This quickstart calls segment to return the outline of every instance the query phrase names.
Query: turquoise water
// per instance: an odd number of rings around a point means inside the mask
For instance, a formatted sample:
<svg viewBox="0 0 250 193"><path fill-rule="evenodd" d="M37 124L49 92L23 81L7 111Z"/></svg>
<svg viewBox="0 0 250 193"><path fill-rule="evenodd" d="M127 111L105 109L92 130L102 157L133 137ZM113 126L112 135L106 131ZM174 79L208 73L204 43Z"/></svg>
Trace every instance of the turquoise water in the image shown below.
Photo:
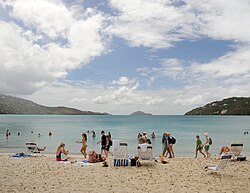
<svg viewBox="0 0 250 193"><path fill-rule="evenodd" d="M219 150L222 145L229 145L233 140L243 141L244 145L243 154L250 155L250 116L117 116L113 115L109 116L92 116L39 115L0 115L0 152L20 152L26 150L25 145L26 141L36 141L40 147L47 146L46 153L54 153L61 140L65 143L67 149L72 153L78 153L82 145L75 142L81 140L81 133L84 131L90 131L95 130L97 138L93 139L91 132L88 136L88 149L100 150L100 146L96 144L100 138L100 131L103 130L111 132L113 141L115 139L126 140L128 143L129 153L132 155L136 154L137 150L136 148L138 143L137 138L138 132L146 131L149 138L153 130L157 137L152 140L155 155L159 155L162 150L161 138L163 132L169 131L178 141L174 146L176 156L194 156L195 142L195 136L199 134L203 142L205 138L203 132L208 132L213 141L211 148L211 154L218 154ZM12 133L7 139L5 133L7 129ZM51 137L47 136L50 130L53 134ZM244 131L248 131L249 135L243 135ZM20 131L20 137L16 134ZM40 137L37 136L40 132Z"/></svg>

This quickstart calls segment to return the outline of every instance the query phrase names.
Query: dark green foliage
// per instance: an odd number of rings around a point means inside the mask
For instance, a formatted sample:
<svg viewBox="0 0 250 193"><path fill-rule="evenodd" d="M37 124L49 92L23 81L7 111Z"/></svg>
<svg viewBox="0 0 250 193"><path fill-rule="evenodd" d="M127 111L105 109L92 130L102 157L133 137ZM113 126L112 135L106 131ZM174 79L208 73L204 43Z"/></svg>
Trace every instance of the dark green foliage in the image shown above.
<svg viewBox="0 0 250 193"><path fill-rule="evenodd" d="M202 107L197 108L190 111L185 114L186 115L250 115L250 97L234 97L230 98L224 99L221 101L216 101L208 104Z"/></svg>
<svg viewBox="0 0 250 193"><path fill-rule="evenodd" d="M71 115L108 115L108 113L103 113L87 111L82 111L77 109L64 107L48 107L37 104L31 101L11 96L0 94L0 114L52 114Z"/></svg>

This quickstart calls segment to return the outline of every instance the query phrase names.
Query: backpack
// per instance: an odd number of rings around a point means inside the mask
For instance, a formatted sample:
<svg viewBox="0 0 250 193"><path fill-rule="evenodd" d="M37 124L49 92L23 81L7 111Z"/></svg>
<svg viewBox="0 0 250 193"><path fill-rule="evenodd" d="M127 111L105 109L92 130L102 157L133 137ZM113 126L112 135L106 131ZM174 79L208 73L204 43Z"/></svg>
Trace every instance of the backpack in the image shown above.
<svg viewBox="0 0 250 193"><path fill-rule="evenodd" d="M113 144L112 140L109 140L109 145L112 146Z"/></svg>
<svg viewBox="0 0 250 193"><path fill-rule="evenodd" d="M212 140L209 136L209 145L212 145Z"/></svg>
<svg viewBox="0 0 250 193"><path fill-rule="evenodd" d="M172 138L172 144L175 144L176 142L176 140L173 136Z"/></svg>

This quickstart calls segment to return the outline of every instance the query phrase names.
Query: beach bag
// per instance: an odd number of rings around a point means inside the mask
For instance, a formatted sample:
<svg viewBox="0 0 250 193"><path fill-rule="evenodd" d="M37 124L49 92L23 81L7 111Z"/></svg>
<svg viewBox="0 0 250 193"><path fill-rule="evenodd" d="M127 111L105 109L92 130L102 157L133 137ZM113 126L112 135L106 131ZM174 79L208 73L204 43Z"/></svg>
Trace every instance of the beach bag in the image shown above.
<svg viewBox="0 0 250 193"><path fill-rule="evenodd" d="M237 161L246 161L246 157L237 157Z"/></svg>
<svg viewBox="0 0 250 193"><path fill-rule="evenodd" d="M173 136L172 138L172 144L175 144L176 142L176 140Z"/></svg>
<svg viewBox="0 0 250 193"><path fill-rule="evenodd" d="M136 164L137 160L133 158L132 160L131 158L131 166L136 166Z"/></svg>
<svg viewBox="0 0 250 193"><path fill-rule="evenodd" d="M209 145L212 145L212 140L213 139L209 138Z"/></svg>

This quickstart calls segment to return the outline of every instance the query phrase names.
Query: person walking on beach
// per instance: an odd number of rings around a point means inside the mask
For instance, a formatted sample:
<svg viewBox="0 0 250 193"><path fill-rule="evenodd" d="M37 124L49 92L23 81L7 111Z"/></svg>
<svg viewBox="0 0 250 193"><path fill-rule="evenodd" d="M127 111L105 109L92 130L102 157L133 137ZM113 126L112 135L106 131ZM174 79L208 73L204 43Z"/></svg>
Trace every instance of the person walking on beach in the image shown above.
<svg viewBox="0 0 250 193"><path fill-rule="evenodd" d="M207 157L207 158L211 157L211 154L208 152L210 147L210 139L207 132L205 134L204 132L205 139L205 143L203 144Z"/></svg>
<svg viewBox="0 0 250 193"><path fill-rule="evenodd" d="M98 142L97 143L97 144L101 143L101 156L104 150L104 152L105 156L106 154L106 138L105 133L102 129L101 134L102 136L100 141Z"/></svg>
<svg viewBox="0 0 250 193"><path fill-rule="evenodd" d="M105 152L106 154L106 158L108 158L108 153L111 153L109 154L114 155L110 152L109 151L109 150L112 145L112 141L109 135L107 135L106 138L106 152Z"/></svg>
<svg viewBox="0 0 250 193"><path fill-rule="evenodd" d="M203 147L202 142L200 139L199 135L197 135L196 138L196 153L195 158L197 158L198 154L198 150L204 157L205 159L206 157L206 156L202 151Z"/></svg>
<svg viewBox="0 0 250 193"><path fill-rule="evenodd" d="M168 135L167 134L169 133L165 132L163 135L162 141L164 145L163 153L162 154L160 160L162 163L167 163L164 158L166 153L167 152L171 154L169 148L169 144Z"/></svg>
<svg viewBox="0 0 250 193"><path fill-rule="evenodd" d="M170 158L174 158L175 156L174 155L173 144L175 144L175 138L170 135L172 134L168 133L167 133L169 144Z"/></svg>
<svg viewBox="0 0 250 193"><path fill-rule="evenodd" d="M82 146L80 151L83 155L85 159L86 158L86 154L87 142L87 136L85 132L83 133L82 134Z"/></svg>

